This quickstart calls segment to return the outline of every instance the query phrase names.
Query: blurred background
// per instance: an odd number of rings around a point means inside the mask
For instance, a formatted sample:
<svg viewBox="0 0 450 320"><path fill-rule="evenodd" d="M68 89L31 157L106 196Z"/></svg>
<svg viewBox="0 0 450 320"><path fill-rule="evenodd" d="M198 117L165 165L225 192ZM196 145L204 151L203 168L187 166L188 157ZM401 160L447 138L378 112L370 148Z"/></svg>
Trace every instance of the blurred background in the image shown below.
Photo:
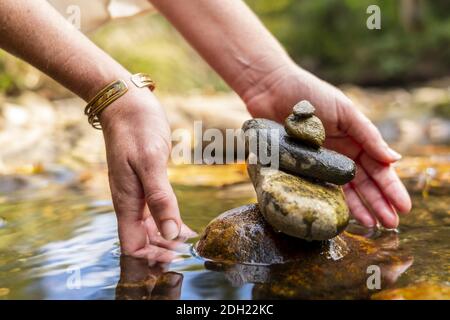
<svg viewBox="0 0 450 320"><path fill-rule="evenodd" d="M303 67L342 89L378 127L387 141L405 156L395 167L414 198L415 211L409 223L411 233L403 240L422 244L413 247L418 258L436 254L436 259L448 263L449 251L443 249L449 240L450 142L450 2L446 0L246 0L297 62ZM114 217L109 196L102 134L88 125L83 113L84 102L32 67L0 50L0 298L23 297L111 298L118 276L117 242ZM156 93L166 109L172 129L182 128L192 130L193 120L202 120L204 128L239 128L244 120L250 117L241 101L182 38L162 16L152 11L124 19L114 19L86 33L92 40L132 72L146 72L151 74L158 84ZM179 199L186 223L200 232L210 219L226 209L255 200L243 165L217 166L169 166L169 174ZM59 291L57 284L64 283L66 268L72 265L81 266L90 279L85 291ZM417 280L448 279L448 271L416 261L417 273L412 272L400 285L407 285ZM366 27L367 7L375 3L381 8L381 30L370 30ZM198 262L184 262L177 267L187 277L203 272ZM247 297L249 291L234 291L222 283L217 297ZM192 288L184 292L184 297L199 297ZM418 235L415 228L425 226L430 227ZM213 294L202 286L198 292ZM425 243L439 247L431 249Z"/></svg>
<svg viewBox="0 0 450 320"><path fill-rule="evenodd" d="M335 84L348 83L379 86L407 85L448 75L450 67L450 2L443 0L401 0L397 1L343 0L328 0L306 1L284 0L275 1L263 0L247 0L247 2L282 43L293 58L306 69ZM169 93L188 93L194 91L228 91L228 89L188 46L170 25L159 14L148 14L131 20L109 23L99 29L89 32L90 37L101 47L132 71L151 72L160 84L159 89ZM35 89L39 87L36 79L32 80L27 67L2 53L0 67L0 90L7 94L17 94L20 90ZM367 18L366 9L372 3L381 7L382 29L377 31L365 28Z"/></svg>
<svg viewBox="0 0 450 320"><path fill-rule="evenodd" d="M418 143L449 144L448 120L450 116L449 80L450 70L450 2L443 0L430 1L424 0L378 1L340 0L294 1L247 0L249 4L282 43L292 57L303 67L344 90L367 115L378 124L386 139L406 150ZM203 119L206 126L238 128L248 116L243 105L227 86L189 46L161 15L151 11L130 18L110 20L109 12L97 18L96 24L88 26L88 36L132 72L149 72L158 83L157 93L165 105L172 128L192 128L192 119ZM81 144L83 133L87 127L80 112L83 102L34 68L0 50L0 141L4 141L0 158L0 165L19 164L22 160L44 162L57 161L71 153ZM375 2L381 9L381 30L370 30L366 27L367 7ZM31 137L17 140L12 145L6 142L20 134ZM37 145L46 144L44 158L38 154ZM90 137L101 144L98 133L88 131ZM218 112L226 107L232 114ZM43 143L40 134L48 138ZM32 130L33 134L27 134L26 130ZM101 159L102 152L100 148L98 155ZM70 145L64 146L69 139Z"/></svg>

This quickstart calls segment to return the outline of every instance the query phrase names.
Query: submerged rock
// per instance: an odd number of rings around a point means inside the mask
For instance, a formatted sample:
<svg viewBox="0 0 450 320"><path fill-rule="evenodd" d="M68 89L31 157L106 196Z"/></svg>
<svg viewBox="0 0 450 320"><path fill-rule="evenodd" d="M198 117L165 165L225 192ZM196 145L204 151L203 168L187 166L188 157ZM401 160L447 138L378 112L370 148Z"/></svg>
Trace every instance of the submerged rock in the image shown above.
<svg viewBox="0 0 450 320"><path fill-rule="evenodd" d="M216 261L253 264L270 264L283 263L295 260L303 260L313 256L321 256L333 259L340 259L348 253L347 244L339 237L325 241L310 242L283 234L276 231L265 221L259 210L258 205L252 204L230 210L222 214L210 222L201 236L196 248L197 253L202 257Z"/></svg>
<svg viewBox="0 0 450 320"><path fill-rule="evenodd" d="M314 115L315 111L315 107L308 101L306 100L302 100L293 107L293 114L298 117L302 118L306 118L311 116Z"/></svg>
<svg viewBox="0 0 450 320"><path fill-rule="evenodd" d="M333 238L343 231L349 222L349 211L341 188L335 185L324 183L314 182L267 167L263 167L259 165L248 165L249 174L255 188L260 209L264 217L271 226L277 230L294 237L309 240L325 240Z"/></svg>
<svg viewBox="0 0 450 320"><path fill-rule="evenodd" d="M302 142L315 148L319 148L324 143L325 137L325 130L321 121L317 116L313 116L306 118L300 118L292 114L286 118L285 123L285 129L288 134L292 137Z"/></svg>
<svg viewBox="0 0 450 320"><path fill-rule="evenodd" d="M380 246L383 239L372 240L346 233L342 233L341 237L351 249L347 256L337 261L326 259L320 256L312 256L307 261L296 261L281 265L274 265L269 267L268 277L263 281L255 282L252 293L253 299L369 299L376 290L368 286L368 278L372 274L368 273L371 266L380 266L380 288L390 288L398 279L412 264L413 258L396 249L389 250ZM239 276L250 280L253 270L249 269L245 270L246 274L239 274Z"/></svg>
<svg viewBox="0 0 450 320"><path fill-rule="evenodd" d="M242 129L246 132L251 129L248 139L257 139L258 145L267 146L270 155L271 152L271 137L266 134L259 134L260 130L273 135L278 135L273 139L277 139L279 151L279 163L280 169L285 170L300 175L340 185L347 183L353 179L355 175L356 167L354 162L346 156L322 147L316 149L303 145L291 137L288 136L283 126L273 121L265 119L252 119L245 122Z"/></svg>
<svg viewBox="0 0 450 320"><path fill-rule="evenodd" d="M398 250L398 235L394 233L385 233L372 240L345 232L330 240L310 242L285 235L274 231L261 215L257 205L248 205L225 212L209 223L196 246L197 253L208 260L204 266L210 270L224 272L228 280L235 286L240 286L246 283L255 283L252 293L253 299L271 299L275 298L292 299L367 299L375 292L367 287L368 275L367 270L370 265L378 265L381 270L381 288L389 288L412 263L412 258Z"/></svg>
<svg viewBox="0 0 450 320"><path fill-rule="evenodd" d="M372 295L371 299L376 300L450 300L450 285L437 283L421 282L422 283L413 284L406 287L393 289L389 289L376 293Z"/></svg>

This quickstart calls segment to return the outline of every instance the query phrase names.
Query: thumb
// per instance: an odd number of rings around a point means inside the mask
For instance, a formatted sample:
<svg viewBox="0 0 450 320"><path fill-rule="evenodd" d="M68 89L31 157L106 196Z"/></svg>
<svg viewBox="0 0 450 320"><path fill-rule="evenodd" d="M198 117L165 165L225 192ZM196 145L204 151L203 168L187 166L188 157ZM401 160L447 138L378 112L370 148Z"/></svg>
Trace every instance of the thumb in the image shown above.
<svg viewBox="0 0 450 320"><path fill-rule="evenodd" d="M182 223L176 197L168 180L166 163L162 164L154 164L149 167L144 165L137 169L137 173L143 187L146 202L152 216L162 236L167 240L173 240L179 236Z"/></svg>
<svg viewBox="0 0 450 320"><path fill-rule="evenodd" d="M391 163L401 159L401 155L389 147L388 145L384 140L379 131L371 121L361 112L354 107L350 106L345 108L343 120L344 131L351 137L374 159L384 163Z"/></svg>

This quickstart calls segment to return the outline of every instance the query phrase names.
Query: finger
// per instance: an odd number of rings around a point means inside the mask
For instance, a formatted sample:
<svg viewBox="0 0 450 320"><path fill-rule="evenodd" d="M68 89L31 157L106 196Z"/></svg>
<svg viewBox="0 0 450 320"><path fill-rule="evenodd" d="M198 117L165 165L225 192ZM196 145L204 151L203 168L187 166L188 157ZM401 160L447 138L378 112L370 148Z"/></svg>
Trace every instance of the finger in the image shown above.
<svg viewBox="0 0 450 320"><path fill-rule="evenodd" d="M149 267L152 267L159 264L170 263L176 256L175 252L172 251L158 246L152 245L151 244L146 247L146 254L145 258L147 259L147 263Z"/></svg>
<svg viewBox="0 0 450 320"><path fill-rule="evenodd" d="M350 184L346 184L343 188L348 205L352 215L356 220L364 226L370 228L374 227L377 222L376 220L365 206L361 200L356 192Z"/></svg>
<svg viewBox="0 0 450 320"><path fill-rule="evenodd" d="M149 241L149 245L153 245L159 247L175 251L179 253L185 253L190 251L190 245L184 242L188 239L197 236L197 234L191 230L183 223L181 227L179 236L174 240L167 240L163 238L158 230L153 218L150 215L145 221Z"/></svg>
<svg viewBox="0 0 450 320"><path fill-rule="evenodd" d="M122 253L126 255L131 255L137 257L146 256L140 250L145 247L148 242L145 226L143 222L143 215L145 204L143 196L143 190L137 177L129 166L121 166L122 170L119 174L114 174L110 172L109 176L111 192L118 223L118 231Z"/></svg>
<svg viewBox="0 0 450 320"><path fill-rule="evenodd" d="M343 116L340 122L344 124L341 129L345 132L361 145L362 148L372 157L380 162L389 163L394 162L400 159L401 155L389 147L382 137L379 131L371 121L363 114L358 110L353 107L345 107L343 110Z"/></svg>
<svg viewBox="0 0 450 320"><path fill-rule="evenodd" d="M378 162L374 160L366 154L363 154L360 158L361 165L367 173L375 182L388 200L399 212L406 213L410 211L412 206L410 197L405 187L399 178L392 166Z"/></svg>
<svg viewBox="0 0 450 320"><path fill-rule="evenodd" d="M383 195L381 191L372 179L371 179L359 164L357 168L357 173L354 180L351 183L352 186L356 191L366 202L369 205L372 212L383 226L387 228L396 228L398 225L398 217L396 213L386 200Z"/></svg>
<svg viewBox="0 0 450 320"><path fill-rule="evenodd" d="M182 223L175 194L168 180L166 164L157 161L150 165L143 163L136 170L140 179L144 191L145 199L151 214L162 236L167 240L172 240L178 237ZM146 161L155 161L156 157L148 157Z"/></svg>
<svg viewBox="0 0 450 320"><path fill-rule="evenodd" d="M155 222L148 209L148 207L146 207L144 212L145 222L147 229L147 233L150 240L160 240L166 243L170 242L161 237L161 236ZM181 242L187 241L189 239L197 237L198 235L196 232L189 228L186 224L182 223L179 235L176 241Z"/></svg>
<svg viewBox="0 0 450 320"><path fill-rule="evenodd" d="M183 223L181 227L180 236L183 240L181 241L185 241L189 239L194 238L198 236L198 233L194 231L185 224Z"/></svg>

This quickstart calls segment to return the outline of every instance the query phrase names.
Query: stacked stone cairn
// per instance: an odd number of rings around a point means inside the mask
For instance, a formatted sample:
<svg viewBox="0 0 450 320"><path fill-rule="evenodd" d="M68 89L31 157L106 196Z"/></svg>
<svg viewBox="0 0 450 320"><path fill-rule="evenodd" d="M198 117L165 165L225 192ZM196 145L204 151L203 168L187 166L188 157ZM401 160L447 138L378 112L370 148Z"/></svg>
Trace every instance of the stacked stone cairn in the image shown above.
<svg viewBox="0 0 450 320"><path fill-rule="evenodd" d="M284 127L276 122L265 119L253 119L246 121L243 125L248 150L247 169L256 192L258 203L235 208L223 213L209 223L196 246L196 251L200 256L215 261L226 261L234 263L259 264L278 264L293 260L308 261L322 257L327 261L328 257L339 260L350 251L353 244L360 243L347 233L340 234L347 226L349 219L349 213L341 186L352 180L355 174L355 163L345 156L322 147L325 139L325 131L320 119L314 115L316 109L307 101L301 101L293 107L293 113L286 118ZM266 148L268 154L273 152L278 155L277 165L266 164L249 148L251 140L256 140L258 148Z"/></svg>
<svg viewBox="0 0 450 320"><path fill-rule="evenodd" d="M246 121L243 126L244 133L250 133L248 137L258 138L258 146L265 145L271 151L279 152L279 169L269 165L262 165L257 161L252 164L248 161L248 171L256 192L259 208L266 221L276 230L291 236L308 240L325 240L333 238L344 230L349 220L349 211L345 201L343 192L340 186L352 180L355 174L355 165L352 160L341 154L322 147L325 139L325 129L320 119L314 115L316 109L309 102L304 100L295 105L292 113L285 119L284 128L277 123L266 119L254 119ZM272 148L270 135L266 132L275 132L278 136L278 150ZM265 135L257 135L260 130L265 130Z"/></svg>

